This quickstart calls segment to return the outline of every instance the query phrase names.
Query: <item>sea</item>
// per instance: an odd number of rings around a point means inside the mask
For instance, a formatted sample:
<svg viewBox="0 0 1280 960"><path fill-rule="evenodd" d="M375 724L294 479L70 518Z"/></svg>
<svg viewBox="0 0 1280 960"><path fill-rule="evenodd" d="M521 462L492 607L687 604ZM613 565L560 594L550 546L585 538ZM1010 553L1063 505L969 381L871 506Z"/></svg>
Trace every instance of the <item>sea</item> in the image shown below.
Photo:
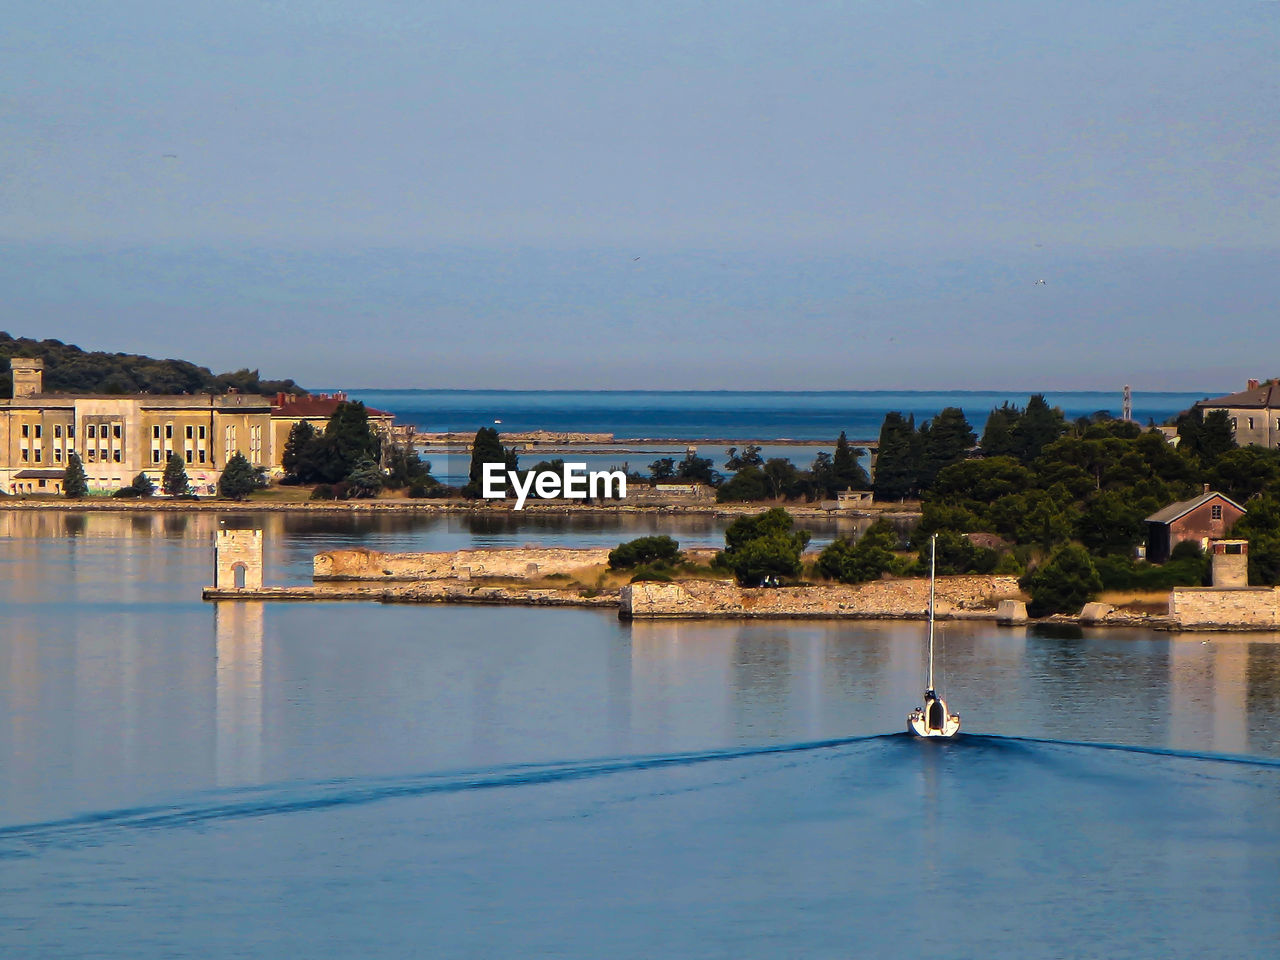
<svg viewBox="0 0 1280 960"><path fill-rule="evenodd" d="M941 623L938 685L964 723L954 742L918 742L903 731L922 690L924 626L911 622L622 622L611 611L364 603L205 603L215 530L245 525L264 529L267 582L302 582L314 551L341 545L393 550L548 542L610 542L636 534L633 521L509 517L501 526L437 517L315 517L274 513L64 513L0 510L0 952L5 958L746 958L808 957L1136 958L1273 956L1280 937L1280 645L1275 634L1170 634L1145 630ZM720 520L647 517L642 528L688 541L723 536Z"/></svg>
<svg viewBox="0 0 1280 960"><path fill-rule="evenodd" d="M852 442L877 440L885 415L891 411L914 416L918 424L948 407L960 407L980 434L990 410L1007 402L1025 407L1031 392L912 391L596 391L404 390L349 390L350 398L393 413L403 422L414 423L423 432L472 432L481 427L497 425L500 432L533 431L611 433L618 439L767 441L780 439L832 443L842 430ZM1140 423L1162 423L1200 400L1223 392L1133 392L1133 417ZM1122 413L1122 390L1111 392L1045 392L1046 399L1072 419L1105 411L1116 417Z"/></svg>

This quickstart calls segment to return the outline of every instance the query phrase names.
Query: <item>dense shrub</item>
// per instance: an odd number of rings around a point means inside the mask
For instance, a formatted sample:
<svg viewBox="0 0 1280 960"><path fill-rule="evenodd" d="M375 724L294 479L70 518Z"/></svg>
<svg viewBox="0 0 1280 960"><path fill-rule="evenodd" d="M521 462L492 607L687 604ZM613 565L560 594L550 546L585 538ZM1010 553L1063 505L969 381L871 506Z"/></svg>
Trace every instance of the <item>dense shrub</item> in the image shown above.
<svg viewBox="0 0 1280 960"><path fill-rule="evenodd" d="M680 555L678 542L669 536L659 535L638 538L621 544L609 553L608 564L611 569L627 569L645 565L670 565L678 562Z"/></svg>
<svg viewBox="0 0 1280 960"><path fill-rule="evenodd" d="M898 541L897 533L887 521L877 520L855 544L845 539L837 539L827 546L820 555L817 564L818 571L825 577L847 583L864 582L877 579L897 566L897 556L892 552Z"/></svg>
<svg viewBox="0 0 1280 960"><path fill-rule="evenodd" d="M1057 613L1075 614L1079 612L1084 604L1104 588L1101 579L1088 553L1080 545L1068 544L1054 552L1047 562L1023 578L1022 585L1032 594L1027 612L1035 618Z"/></svg>
<svg viewBox="0 0 1280 960"><path fill-rule="evenodd" d="M718 565L733 572L739 583L745 586L759 586L768 577L786 578L798 576L801 571L800 557L811 536L809 532L793 530L794 520L784 509L776 507L759 515L738 518L726 529L726 549L717 556Z"/></svg>

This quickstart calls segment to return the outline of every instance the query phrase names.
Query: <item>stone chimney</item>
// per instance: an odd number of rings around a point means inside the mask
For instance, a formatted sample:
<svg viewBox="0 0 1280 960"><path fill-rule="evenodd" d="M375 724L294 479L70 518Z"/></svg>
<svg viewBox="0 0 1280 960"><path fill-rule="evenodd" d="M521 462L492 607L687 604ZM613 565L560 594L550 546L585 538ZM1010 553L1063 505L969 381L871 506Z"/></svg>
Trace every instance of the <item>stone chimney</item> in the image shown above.
<svg viewBox="0 0 1280 960"><path fill-rule="evenodd" d="M14 398L29 397L43 393L43 378L44 360L39 358L25 358L13 357L10 362L11 366Z"/></svg>
<svg viewBox="0 0 1280 960"><path fill-rule="evenodd" d="M1249 379L1247 383L1247 390L1254 390L1259 389L1260 385L1260 381L1257 379Z"/></svg>

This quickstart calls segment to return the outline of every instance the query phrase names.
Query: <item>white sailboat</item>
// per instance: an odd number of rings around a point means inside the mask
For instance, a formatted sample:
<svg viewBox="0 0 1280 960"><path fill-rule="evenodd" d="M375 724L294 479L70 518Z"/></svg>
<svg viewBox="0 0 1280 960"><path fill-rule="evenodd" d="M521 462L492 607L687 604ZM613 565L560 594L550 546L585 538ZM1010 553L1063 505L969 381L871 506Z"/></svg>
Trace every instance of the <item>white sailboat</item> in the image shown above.
<svg viewBox="0 0 1280 960"><path fill-rule="evenodd" d="M960 729L960 715L950 713L946 703L935 691L934 682L935 591L936 571L936 533L931 540L931 556L930 589L928 613L928 668L923 707L916 707L908 716L908 730L921 737L952 737Z"/></svg>

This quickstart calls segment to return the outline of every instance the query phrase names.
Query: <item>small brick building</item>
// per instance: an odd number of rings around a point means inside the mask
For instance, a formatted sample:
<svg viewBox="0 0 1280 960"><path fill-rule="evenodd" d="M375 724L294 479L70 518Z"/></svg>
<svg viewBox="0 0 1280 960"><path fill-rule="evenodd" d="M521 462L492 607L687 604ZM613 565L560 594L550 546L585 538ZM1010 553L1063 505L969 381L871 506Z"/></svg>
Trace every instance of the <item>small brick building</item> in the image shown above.
<svg viewBox="0 0 1280 960"><path fill-rule="evenodd" d="M1247 511L1229 498L1206 487L1202 495L1193 499L1174 503L1146 518L1147 530L1147 559L1154 564L1167 561L1174 547L1185 540L1207 545L1209 540L1225 538L1235 523Z"/></svg>

